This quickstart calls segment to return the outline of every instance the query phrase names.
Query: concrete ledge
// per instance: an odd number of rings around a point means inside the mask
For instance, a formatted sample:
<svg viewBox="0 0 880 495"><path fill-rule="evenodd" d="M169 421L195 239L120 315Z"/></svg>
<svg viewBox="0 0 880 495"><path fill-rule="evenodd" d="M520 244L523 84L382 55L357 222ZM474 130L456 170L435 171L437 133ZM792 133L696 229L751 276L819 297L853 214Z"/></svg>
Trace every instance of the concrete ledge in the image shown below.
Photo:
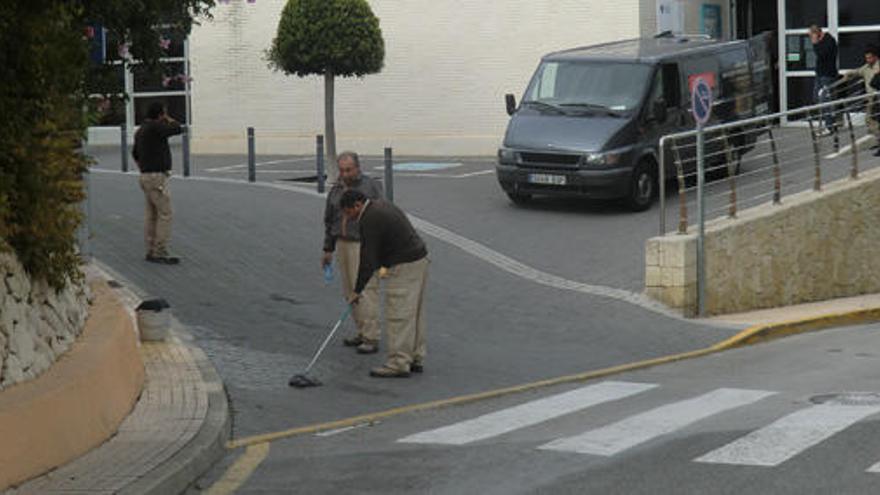
<svg viewBox="0 0 880 495"><path fill-rule="evenodd" d="M79 457L111 437L134 406L144 384L144 368L138 349L137 336L130 314L104 282L92 282L95 298L85 328L76 343L43 376L0 392L0 490L39 475Z"/></svg>

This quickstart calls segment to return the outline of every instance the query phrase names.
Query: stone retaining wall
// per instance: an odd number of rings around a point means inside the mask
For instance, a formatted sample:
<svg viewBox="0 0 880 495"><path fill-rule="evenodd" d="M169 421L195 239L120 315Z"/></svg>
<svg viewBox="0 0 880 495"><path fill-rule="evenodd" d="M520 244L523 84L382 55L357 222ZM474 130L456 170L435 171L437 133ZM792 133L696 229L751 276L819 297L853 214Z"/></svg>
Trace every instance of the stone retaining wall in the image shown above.
<svg viewBox="0 0 880 495"><path fill-rule="evenodd" d="M880 292L880 168L862 172L858 180L844 179L825 185L821 192L808 191L784 197L781 205L766 204L742 211L736 219L720 219L706 223L706 311L709 316ZM693 228L685 235L670 234L649 239L646 246L646 294L690 316L696 314L696 234Z"/></svg>
<svg viewBox="0 0 880 495"><path fill-rule="evenodd" d="M58 293L43 282L33 283L13 253L0 250L0 389L35 378L48 369L57 358L68 349L82 330L88 313L89 291L84 284L70 284Z"/></svg>

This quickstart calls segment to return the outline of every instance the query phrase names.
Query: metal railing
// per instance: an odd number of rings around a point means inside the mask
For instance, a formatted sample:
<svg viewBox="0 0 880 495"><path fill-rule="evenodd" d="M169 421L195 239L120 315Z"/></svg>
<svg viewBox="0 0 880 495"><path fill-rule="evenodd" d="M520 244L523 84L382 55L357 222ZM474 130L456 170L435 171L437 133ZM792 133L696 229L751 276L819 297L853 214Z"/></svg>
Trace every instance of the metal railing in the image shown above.
<svg viewBox="0 0 880 495"><path fill-rule="evenodd" d="M860 94L783 112L711 126L704 127L705 178L716 180L703 181L705 190L698 191L696 152L697 130L689 131L664 136L659 143L660 235L667 234L666 171L669 159L673 160L678 196L677 233L687 233L696 196L703 195L707 201L703 216L705 220L721 216L736 217L741 209L765 203L780 204L785 196L808 189L819 191L826 182L846 176L856 180L861 169L880 165L880 159L868 155L864 109L869 108L878 119L880 107L877 95ZM836 95L844 94L863 84L859 79L853 83L835 86Z"/></svg>

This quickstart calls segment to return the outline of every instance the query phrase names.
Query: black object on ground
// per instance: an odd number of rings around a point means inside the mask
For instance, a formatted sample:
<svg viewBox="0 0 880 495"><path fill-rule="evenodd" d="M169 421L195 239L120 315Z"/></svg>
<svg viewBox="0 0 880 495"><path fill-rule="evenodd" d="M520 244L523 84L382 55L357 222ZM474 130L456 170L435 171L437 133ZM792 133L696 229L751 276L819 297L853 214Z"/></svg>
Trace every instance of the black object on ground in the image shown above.
<svg viewBox="0 0 880 495"><path fill-rule="evenodd" d="M351 305L346 305L346 309L324 340L303 372L292 376L289 381L289 386L299 388L305 388L309 387L320 386L321 382L308 374L310 370L339 328L351 312Z"/></svg>

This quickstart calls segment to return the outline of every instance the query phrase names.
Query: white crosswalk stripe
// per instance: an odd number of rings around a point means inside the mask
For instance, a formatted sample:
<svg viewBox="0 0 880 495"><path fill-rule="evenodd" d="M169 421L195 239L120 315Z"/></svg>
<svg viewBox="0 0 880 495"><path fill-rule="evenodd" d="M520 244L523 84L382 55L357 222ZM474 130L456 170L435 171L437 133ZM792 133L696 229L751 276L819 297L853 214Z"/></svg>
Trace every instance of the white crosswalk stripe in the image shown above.
<svg viewBox="0 0 880 495"><path fill-rule="evenodd" d="M412 435L397 441L404 443L425 443L455 445L461 445L493 437L519 429L530 426L596 405L607 402L622 399L655 388L655 384L636 383L616 381L608 381L533 401L448 426Z"/></svg>
<svg viewBox="0 0 880 495"><path fill-rule="evenodd" d="M880 411L880 406L820 404L792 413L723 447L695 459L696 462L760 466L776 466L861 420Z"/></svg>
<svg viewBox="0 0 880 495"><path fill-rule="evenodd" d="M662 406L643 413L632 416L610 425L583 433L577 436L559 439L539 447L538 449L608 456L614 455L660 436L668 434L701 420L730 409L750 404L774 394L770 391L722 388L697 397Z"/></svg>

